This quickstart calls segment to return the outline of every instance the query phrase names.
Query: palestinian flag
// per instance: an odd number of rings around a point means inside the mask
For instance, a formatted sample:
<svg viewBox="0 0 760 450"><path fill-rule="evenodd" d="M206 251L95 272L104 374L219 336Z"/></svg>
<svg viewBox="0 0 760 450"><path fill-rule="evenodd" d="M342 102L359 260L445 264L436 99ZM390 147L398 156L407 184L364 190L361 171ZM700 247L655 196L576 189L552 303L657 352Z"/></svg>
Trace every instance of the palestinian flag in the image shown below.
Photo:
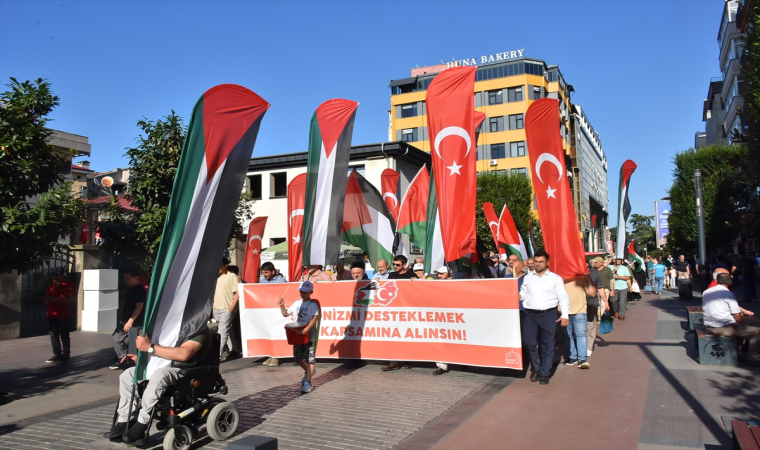
<svg viewBox="0 0 760 450"><path fill-rule="evenodd" d="M425 272L429 273L441 267L446 263L444 251L444 246L441 227L435 181L435 176L431 172L429 186L429 192L426 216L426 233L425 254Z"/></svg>
<svg viewBox="0 0 760 450"><path fill-rule="evenodd" d="M352 170L347 182L343 219L343 230L342 239L365 251L369 258L371 264L375 265L381 259L388 261L393 261L393 248L395 236L394 232L396 225L381 193L362 176L356 170Z"/></svg>
<svg viewBox="0 0 760 450"><path fill-rule="evenodd" d="M642 258L637 254L635 249L636 245L636 240L634 239L629 245L627 251L627 257L635 263L637 262L639 265L638 271L642 271L645 266Z"/></svg>
<svg viewBox="0 0 760 450"><path fill-rule="evenodd" d="M154 343L174 348L204 330L210 313L219 270L241 191L262 118L270 105L255 93L241 86L226 84L214 87L205 92L193 109L176 174L147 300L143 333ZM170 366L170 360L139 352L134 381L149 378L155 369Z"/></svg>
<svg viewBox="0 0 760 450"><path fill-rule="evenodd" d="M410 242L423 250L426 246L426 235L428 203L429 199L430 179L426 166L423 166L411 182L408 187L400 205L399 212L398 233L409 235Z"/></svg>
<svg viewBox="0 0 760 450"><path fill-rule="evenodd" d="M353 126L358 103L349 100L333 99L325 102L318 107L312 118L309 141L303 235L303 265L322 265L333 264L339 259L346 184Z"/></svg>
<svg viewBox="0 0 760 450"><path fill-rule="evenodd" d="M501 213L499 221L498 238L500 248L505 249L507 254L509 255L516 254L522 262L527 259L528 255L524 241L517 228L513 218L506 204L505 204Z"/></svg>
<svg viewBox="0 0 760 450"><path fill-rule="evenodd" d="M621 167L619 179L618 211L617 224L618 233L617 234L617 244L616 253L619 258L625 258L626 227L626 223L631 211L628 195L630 183L630 179L637 166L632 160L626 160Z"/></svg>

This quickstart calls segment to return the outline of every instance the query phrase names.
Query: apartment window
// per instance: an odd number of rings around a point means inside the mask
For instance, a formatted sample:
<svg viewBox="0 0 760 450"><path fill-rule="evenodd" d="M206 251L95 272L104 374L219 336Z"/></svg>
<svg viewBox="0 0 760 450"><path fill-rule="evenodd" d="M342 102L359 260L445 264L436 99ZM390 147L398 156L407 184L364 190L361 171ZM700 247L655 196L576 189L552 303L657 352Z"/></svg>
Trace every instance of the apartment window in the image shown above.
<svg viewBox="0 0 760 450"><path fill-rule="evenodd" d="M252 175L248 177L249 180L250 192L253 199L258 199L258 200L262 199L262 177L259 173L259 175Z"/></svg>
<svg viewBox="0 0 760 450"><path fill-rule="evenodd" d="M494 118L489 118L489 131L491 132L495 132L504 131L504 118L502 117L492 117Z"/></svg>
<svg viewBox="0 0 760 450"><path fill-rule="evenodd" d="M491 147L491 159L499 159L504 158L506 157L506 153L505 144L501 143L503 144L492 144Z"/></svg>
<svg viewBox="0 0 760 450"><path fill-rule="evenodd" d="M359 175L365 176L365 166L363 165L358 165L354 166L349 166L347 174L350 176L351 172L355 169Z"/></svg>
<svg viewBox="0 0 760 450"><path fill-rule="evenodd" d="M527 177L527 169L525 168L514 168L516 169L511 169L511 174L514 175L522 175Z"/></svg>
<svg viewBox="0 0 760 450"><path fill-rule="evenodd" d="M488 92L489 100L489 105L500 104L504 103L503 102L503 94L501 90L496 90L498 91L490 91Z"/></svg>
<svg viewBox="0 0 760 450"><path fill-rule="evenodd" d="M287 197L287 175L284 171L280 173L271 173L271 185L270 196L275 198L280 197Z"/></svg>
<svg viewBox="0 0 760 450"><path fill-rule="evenodd" d="M522 129L524 128L524 114L518 114L514 115L510 115L509 118L509 129L511 130Z"/></svg>
<svg viewBox="0 0 760 450"><path fill-rule="evenodd" d="M413 104L403 105L401 107L401 117L403 118L414 117L418 115L417 110L417 105L418 104L414 103Z"/></svg>
<svg viewBox="0 0 760 450"><path fill-rule="evenodd" d="M534 100L540 99L541 98L541 94L540 87L534 86L532 89L531 95L531 99Z"/></svg>
<svg viewBox="0 0 760 450"><path fill-rule="evenodd" d="M417 137L417 128L413 128L411 129L402 129L401 131L402 141L407 142L414 142L418 140Z"/></svg>
<svg viewBox="0 0 760 450"><path fill-rule="evenodd" d="M510 157L520 157L525 156L525 141L519 141L517 142L511 142L510 145Z"/></svg>
<svg viewBox="0 0 760 450"><path fill-rule="evenodd" d="M518 102L523 101L523 88L521 85L520 87L510 88L508 90L508 102Z"/></svg>

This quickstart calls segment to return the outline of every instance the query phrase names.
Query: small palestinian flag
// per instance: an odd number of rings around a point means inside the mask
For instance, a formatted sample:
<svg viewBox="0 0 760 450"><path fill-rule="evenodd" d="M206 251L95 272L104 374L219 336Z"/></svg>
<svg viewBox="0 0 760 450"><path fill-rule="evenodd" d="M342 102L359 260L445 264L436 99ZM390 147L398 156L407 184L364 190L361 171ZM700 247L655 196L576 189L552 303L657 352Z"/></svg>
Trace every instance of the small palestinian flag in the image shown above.
<svg viewBox="0 0 760 450"><path fill-rule="evenodd" d="M426 233L425 256L425 272L429 273L437 269L446 264L439 212L435 182L433 172L430 176L429 192L426 216ZM456 263L455 259L452 263Z"/></svg>
<svg viewBox="0 0 760 450"><path fill-rule="evenodd" d="M410 242L423 250L426 245L426 221L429 197L430 179L426 166L423 166L411 182L408 187L400 205L399 214L398 233L409 235Z"/></svg>
<svg viewBox="0 0 760 450"><path fill-rule="evenodd" d="M634 239L629 245L627 250L628 258L634 262L639 264L637 271L642 271L645 266L642 259L636 252L636 240Z"/></svg>
<svg viewBox="0 0 760 450"><path fill-rule="evenodd" d="M369 258L371 264L376 265L378 260L393 261L394 232L396 224L383 198L382 194L361 175L353 169L347 182L343 219L343 230L342 239L365 251Z"/></svg>
<svg viewBox="0 0 760 450"><path fill-rule="evenodd" d="M149 337L153 343L174 348L204 330L210 313L219 270L241 191L263 115L270 105L255 93L241 86L227 84L214 87L205 92L193 109L176 174L147 300L143 334ZM156 356L149 358L147 353L139 352L134 381L149 378L155 369L169 366L172 361Z"/></svg>
<svg viewBox="0 0 760 450"><path fill-rule="evenodd" d="M617 244L616 253L619 258L624 258L625 253L626 231L626 223L631 211L631 208L628 196L631 176L638 166L631 160L626 160L621 167L619 179L618 211L617 224Z"/></svg>
<svg viewBox="0 0 760 450"><path fill-rule="evenodd" d="M506 204L505 204L501 213L499 221L498 237L500 249L501 248L505 249L507 254L510 255L515 254L523 261L527 259L528 255L524 241L517 228L513 218Z"/></svg>
<svg viewBox="0 0 760 450"><path fill-rule="evenodd" d="M345 192L353 126L358 103L349 100L333 99L325 102L318 107L311 120L307 168L307 177L303 234L303 265L321 265L334 264L339 257L342 231Z"/></svg>

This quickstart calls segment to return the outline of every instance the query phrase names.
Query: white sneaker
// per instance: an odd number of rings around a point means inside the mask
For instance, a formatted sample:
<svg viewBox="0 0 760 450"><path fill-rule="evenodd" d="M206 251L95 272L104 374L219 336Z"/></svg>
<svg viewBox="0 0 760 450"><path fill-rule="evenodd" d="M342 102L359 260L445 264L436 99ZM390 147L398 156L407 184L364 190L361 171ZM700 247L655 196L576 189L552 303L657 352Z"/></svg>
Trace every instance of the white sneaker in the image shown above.
<svg viewBox="0 0 760 450"><path fill-rule="evenodd" d="M592 355L593 351L591 350L587 350L587 357Z"/></svg>
<svg viewBox="0 0 760 450"><path fill-rule="evenodd" d="M312 385L310 382L306 381L305 380L301 391L303 393L308 393L312 391Z"/></svg>

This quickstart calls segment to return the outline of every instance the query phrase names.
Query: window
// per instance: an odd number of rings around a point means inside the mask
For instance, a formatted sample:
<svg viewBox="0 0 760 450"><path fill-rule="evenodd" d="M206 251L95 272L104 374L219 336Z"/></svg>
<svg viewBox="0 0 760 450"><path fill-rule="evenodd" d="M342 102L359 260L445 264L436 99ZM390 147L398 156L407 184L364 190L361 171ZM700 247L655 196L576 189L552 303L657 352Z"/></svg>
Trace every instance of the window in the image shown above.
<svg viewBox="0 0 760 450"><path fill-rule="evenodd" d="M503 91L500 90L496 91L490 91L488 92L489 100L489 105L500 104L504 103L503 102L503 97L502 92Z"/></svg>
<svg viewBox="0 0 760 450"><path fill-rule="evenodd" d="M509 129L511 130L522 129L524 128L524 114L518 114L514 115L510 115L509 118Z"/></svg>
<svg viewBox="0 0 760 450"><path fill-rule="evenodd" d="M272 173L271 178L270 197L287 197L287 175L284 171L280 173Z"/></svg>
<svg viewBox="0 0 760 450"><path fill-rule="evenodd" d="M532 89L531 96L531 100L536 100L541 98L541 91L540 87L534 86Z"/></svg>
<svg viewBox="0 0 760 450"><path fill-rule="evenodd" d="M250 188L250 192L253 199L262 199L262 177L259 173L259 175L252 175L248 177L249 181Z"/></svg>
<svg viewBox="0 0 760 450"><path fill-rule="evenodd" d="M519 141L517 142L511 142L510 145L510 157L520 157L525 156L525 141Z"/></svg>
<svg viewBox="0 0 760 450"><path fill-rule="evenodd" d="M505 144L501 143L503 144L492 144L491 147L491 159L499 159L504 158L506 157L506 153Z"/></svg>
<svg viewBox="0 0 760 450"><path fill-rule="evenodd" d="M357 165L355 166L349 166L347 173L349 177L351 173L355 168L359 175L365 176L365 166L363 165Z"/></svg>
<svg viewBox="0 0 760 450"><path fill-rule="evenodd" d="M489 132L495 132L504 131L504 116L499 116L501 117L497 117L489 118Z"/></svg>
<svg viewBox="0 0 760 450"><path fill-rule="evenodd" d="M508 90L508 102L518 102L523 101L523 88L521 85L520 87L510 88Z"/></svg>
<svg viewBox="0 0 760 450"><path fill-rule="evenodd" d="M403 118L414 117L418 115L417 112L417 105L418 104L414 103L413 104L403 105L401 107L401 117Z"/></svg>
<svg viewBox="0 0 760 450"><path fill-rule="evenodd" d="M270 238L271 246L273 246L279 244L286 241L288 239L286 238Z"/></svg>
<svg viewBox="0 0 760 450"><path fill-rule="evenodd" d="M402 129L401 131L402 141L407 142L414 142L418 140L417 137L417 128L413 128L411 129Z"/></svg>
<svg viewBox="0 0 760 450"><path fill-rule="evenodd" d="M527 177L527 169L525 168L514 168L516 169L511 169L511 174L514 175L522 175Z"/></svg>

